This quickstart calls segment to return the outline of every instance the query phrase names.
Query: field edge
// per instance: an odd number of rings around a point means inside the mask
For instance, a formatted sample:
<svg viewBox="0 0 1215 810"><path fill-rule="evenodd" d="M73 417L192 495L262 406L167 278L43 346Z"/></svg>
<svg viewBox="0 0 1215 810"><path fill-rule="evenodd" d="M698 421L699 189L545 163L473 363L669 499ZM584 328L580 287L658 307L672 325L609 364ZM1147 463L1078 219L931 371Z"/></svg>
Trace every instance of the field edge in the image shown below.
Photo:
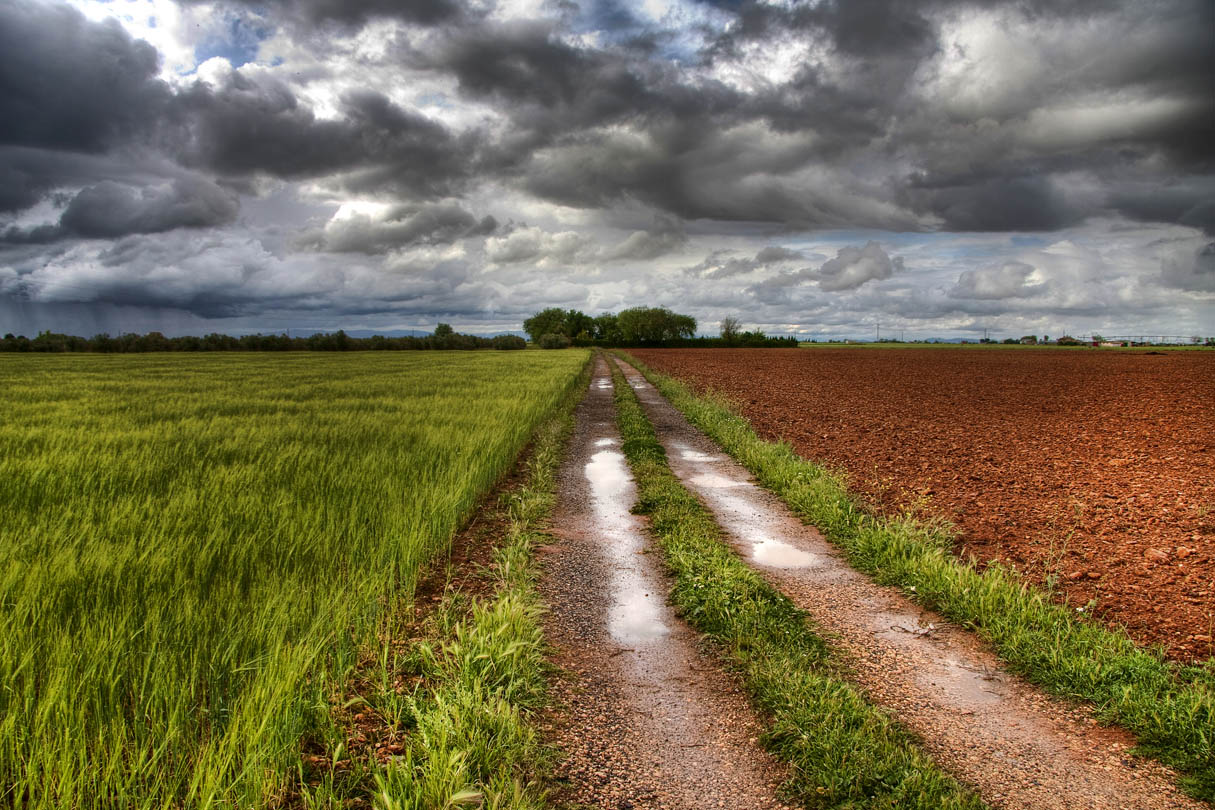
<svg viewBox="0 0 1215 810"><path fill-rule="evenodd" d="M333 703L334 714L349 724L353 706L361 716L370 712L388 726L407 727L408 735L392 746L393 756L383 757L384 747L368 752L355 784L343 788L332 765L349 749L344 728L335 722L319 781L292 804L303 807L341 807L375 785L370 797L377 810L475 805L526 810L545 808L554 755L536 727L536 712L547 703L547 646L540 623L544 608L535 586L539 575L531 550L549 540L544 530L555 501L556 476L573 424L573 410L586 392L594 355L590 354L551 413L534 432L528 445L465 523L492 514L488 541L495 545L488 565L464 564L475 571L454 571L451 561L433 560L431 568L446 566L439 602L420 619L411 605L400 629L413 635L406 641L391 636L363 658L370 664L351 682L358 685ZM522 482L510 483L521 472Z"/></svg>

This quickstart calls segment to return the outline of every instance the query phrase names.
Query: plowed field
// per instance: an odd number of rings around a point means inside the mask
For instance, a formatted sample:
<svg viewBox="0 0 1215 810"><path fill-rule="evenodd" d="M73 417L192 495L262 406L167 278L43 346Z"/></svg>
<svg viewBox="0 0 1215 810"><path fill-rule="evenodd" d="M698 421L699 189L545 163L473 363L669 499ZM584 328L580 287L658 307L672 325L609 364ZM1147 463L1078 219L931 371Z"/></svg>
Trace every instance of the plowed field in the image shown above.
<svg viewBox="0 0 1215 810"><path fill-rule="evenodd" d="M1215 592L1215 353L1201 351L1154 354L1092 350L822 349L793 350L636 350L631 353L656 369L733 398L763 437L787 439L802 455L846 472L852 485L885 511L915 507L949 520L958 528L957 554L1013 565L1037 583L1051 582L1075 606L1095 601L1095 613L1110 623L1123 624L1139 642L1163 644L1180 661L1211 657Z"/></svg>

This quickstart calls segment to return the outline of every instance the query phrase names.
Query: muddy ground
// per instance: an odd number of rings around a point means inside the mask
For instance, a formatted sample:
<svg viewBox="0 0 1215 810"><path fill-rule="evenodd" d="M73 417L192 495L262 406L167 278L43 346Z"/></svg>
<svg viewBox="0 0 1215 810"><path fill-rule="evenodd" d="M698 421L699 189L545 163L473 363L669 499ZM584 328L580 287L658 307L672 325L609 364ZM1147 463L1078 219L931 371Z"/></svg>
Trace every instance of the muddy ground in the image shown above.
<svg viewBox="0 0 1215 810"><path fill-rule="evenodd" d="M1023 350L865 349L826 348L791 350L635 350L633 354L656 369L732 397L764 438L786 438L800 454L846 472L852 485L883 510L915 508L950 521L958 528L957 553L1012 564L1037 583L1051 582L1075 606L1096 601L1096 613L1110 623L1123 624L1139 642L1162 644L1178 660L1204 659L1215 653L1212 638L1215 610L1215 353Z"/></svg>

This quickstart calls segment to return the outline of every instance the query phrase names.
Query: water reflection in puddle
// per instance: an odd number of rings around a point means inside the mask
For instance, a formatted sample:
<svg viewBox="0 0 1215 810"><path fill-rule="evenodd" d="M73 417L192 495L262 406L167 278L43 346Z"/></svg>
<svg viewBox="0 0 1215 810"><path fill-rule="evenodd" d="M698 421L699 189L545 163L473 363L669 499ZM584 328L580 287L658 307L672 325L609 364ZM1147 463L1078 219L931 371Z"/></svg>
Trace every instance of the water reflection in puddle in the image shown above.
<svg viewBox="0 0 1215 810"><path fill-rule="evenodd" d="M619 584L615 594L615 602L609 616L608 630L613 639L624 644L638 644L664 637L669 633L669 629L662 621L660 614L660 606L657 596L644 589L638 577L625 577L635 581Z"/></svg>
<svg viewBox="0 0 1215 810"><path fill-rule="evenodd" d="M752 558L758 563L769 566L788 568L802 568L814 566L818 561L818 557L813 554L799 549L787 543L769 538L753 542L752 549Z"/></svg>
<svg viewBox="0 0 1215 810"><path fill-rule="evenodd" d="M621 509L617 502L629 484L629 477L623 454L617 451L603 450L593 454L585 469L585 475L591 486L597 516L603 519L605 525L617 531L628 525L628 508Z"/></svg>
<svg viewBox="0 0 1215 810"><path fill-rule="evenodd" d="M692 485L717 489L744 486L744 482L714 473L706 473L692 477L689 481Z"/></svg>
<svg viewBox="0 0 1215 810"><path fill-rule="evenodd" d="M656 593L637 564L637 558L644 547L635 527L635 520L631 514L631 482L624 455L616 450L600 450L592 455L585 467L585 475L590 485L595 530L602 540L612 573L612 605L608 618L608 632L615 641L622 644L638 644L660 638L669 633L669 627L662 621L660 596ZM617 443L612 437L595 440L595 446L605 447Z"/></svg>

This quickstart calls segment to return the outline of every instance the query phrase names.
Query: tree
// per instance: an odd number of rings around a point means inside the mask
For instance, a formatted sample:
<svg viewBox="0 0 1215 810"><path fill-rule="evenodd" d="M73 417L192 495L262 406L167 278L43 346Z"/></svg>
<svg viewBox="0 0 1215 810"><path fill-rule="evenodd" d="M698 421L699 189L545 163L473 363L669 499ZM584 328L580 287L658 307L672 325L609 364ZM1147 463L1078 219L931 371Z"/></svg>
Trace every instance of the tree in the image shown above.
<svg viewBox="0 0 1215 810"><path fill-rule="evenodd" d="M622 311L617 317L622 339L626 343L666 343L682 337L693 337L696 327L696 321L693 317L677 314L663 307L655 308L636 307Z"/></svg>
<svg viewBox="0 0 1215 810"><path fill-rule="evenodd" d="M595 340L610 344L618 344L622 340L617 317L615 314L607 313L594 318L593 336Z"/></svg>
<svg viewBox="0 0 1215 810"><path fill-rule="evenodd" d="M547 334L565 334L566 311L555 307L545 309L529 318L523 322L523 327L533 342L539 342L540 338Z"/></svg>
<svg viewBox="0 0 1215 810"><path fill-rule="evenodd" d="M740 324L739 319L733 316L726 316L720 323L720 337L727 343L732 343L736 338L740 330Z"/></svg>
<svg viewBox="0 0 1215 810"><path fill-rule="evenodd" d="M454 334L454 330L449 324L443 323L438 323L434 331L434 336L437 338L451 338Z"/></svg>
<svg viewBox="0 0 1215 810"><path fill-rule="evenodd" d="M578 310L570 309L566 313L564 322L560 333L571 339L582 339L589 340L593 333L595 321L592 317Z"/></svg>

